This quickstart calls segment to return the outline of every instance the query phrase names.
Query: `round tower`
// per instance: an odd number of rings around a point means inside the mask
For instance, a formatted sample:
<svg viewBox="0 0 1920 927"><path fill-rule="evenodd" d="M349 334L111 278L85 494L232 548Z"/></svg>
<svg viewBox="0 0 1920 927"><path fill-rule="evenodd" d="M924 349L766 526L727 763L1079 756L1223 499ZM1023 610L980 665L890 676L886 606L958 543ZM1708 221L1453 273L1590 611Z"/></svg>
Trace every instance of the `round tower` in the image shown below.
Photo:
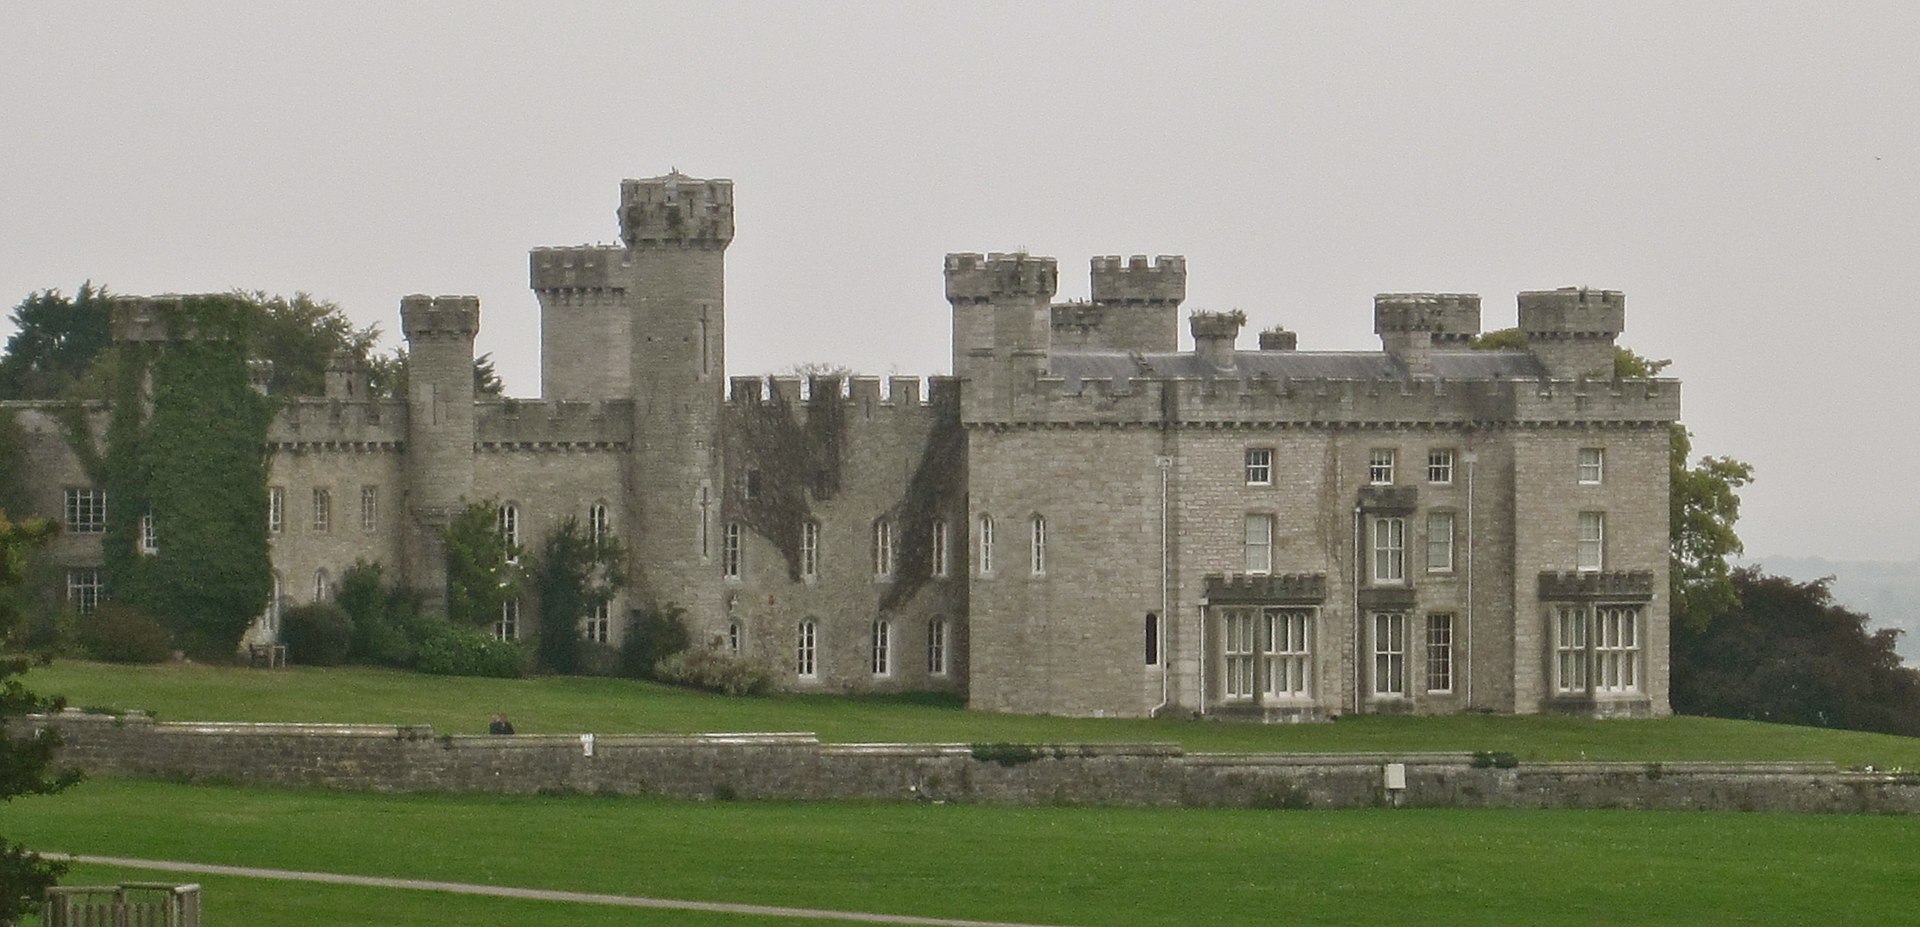
<svg viewBox="0 0 1920 927"><path fill-rule="evenodd" d="M405 544L406 572L423 597L427 612L444 613L446 606L444 529L473 493L475 420L473 370L474 340L480 326L478 297L409 295L401 300L402 329L408 342L408 428L406 476L409 533Z"/></svg>

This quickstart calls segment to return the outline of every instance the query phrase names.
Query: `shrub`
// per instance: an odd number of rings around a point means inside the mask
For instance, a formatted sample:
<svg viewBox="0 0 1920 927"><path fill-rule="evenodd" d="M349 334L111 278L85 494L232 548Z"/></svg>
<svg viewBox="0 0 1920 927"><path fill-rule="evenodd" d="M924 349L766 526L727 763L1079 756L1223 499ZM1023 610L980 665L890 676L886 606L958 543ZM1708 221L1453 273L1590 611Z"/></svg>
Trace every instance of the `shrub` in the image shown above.
<svg viewBox="0 0 1920 927"><path fill-rule="evenodd" d="M352 620L342 608L332 603L315 603L287 609L283 614L280 639L287 647L288 661L295 663L318 666L332 666L346 662L351 650L353 631Z"/></svg>
<svg viewBox="0 0 1920 927"><path fill-rule="evenodd" d="M771 686L771 676L765 668L743 658L708 650L684 650L660 661L655 668L655 678L663 682L736 696L764 694Z"/></svg>
<svg viewBox="0 0 1920 927"><path fill-rule="evenodd" d="M425 633L419 645L417 655L417 669L426 674L515 678L523 675L524 656L519 646L512 642L501 641L482 631L450 624L438 624Z"/></svg>
<svg viewBox="0 0 1920 927"><path fill-rule="evenodd" d="M106 662L151 664L168 660L173 650L171 636L157 618L142 610L120 603L104 603L91 615L80 619L78 635L80 645L92 658Z"/></svg>
<svg viewBox="0 0 1920 927"><path fill-rule="evenodd" d="M384 582L382 565L361 560L343 572L334 600L351 618L354 632L350 657L355 662L406 668L414 665L420 630L418 594L403 586L390 585Z"/></svg>
<svg viewBox="0 0 1920 927"><path fill-rule="evenodd" d="M643 609L633 612L621 649L620 675L631 678L661 679L655 670L663 661L687 650L690 644L690 636L682 620L683 610L671 605Z"/></svg>

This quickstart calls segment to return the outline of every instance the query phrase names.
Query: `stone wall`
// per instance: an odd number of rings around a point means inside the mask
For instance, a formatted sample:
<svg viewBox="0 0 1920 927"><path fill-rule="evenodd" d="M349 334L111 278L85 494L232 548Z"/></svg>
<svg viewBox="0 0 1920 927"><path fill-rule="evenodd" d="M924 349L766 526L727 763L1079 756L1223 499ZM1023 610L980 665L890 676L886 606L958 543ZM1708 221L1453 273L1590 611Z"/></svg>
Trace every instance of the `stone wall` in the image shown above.
<svg viewBox="0 0 1920 927"><path fill-rule="evenodd" d="M1466 754L1190 754L1171 744L966 745L914 744L822 744L811 734L437 736L430 727L154 722L140 715L118 718L70 711L48 720L65 738L61 760L94 775L277 787L312 787L389 792L579 793L707 799L922 801L1015 805L1059 804L1144 807L1355 808L1394 804L1405 807L1708 810L1910 814L1920 812L1920 776L1841 770L1829 764L1619 763L1531 763L1496 769ZM1386 789L1388 764L1404 764L1405 790Z"/></svg>

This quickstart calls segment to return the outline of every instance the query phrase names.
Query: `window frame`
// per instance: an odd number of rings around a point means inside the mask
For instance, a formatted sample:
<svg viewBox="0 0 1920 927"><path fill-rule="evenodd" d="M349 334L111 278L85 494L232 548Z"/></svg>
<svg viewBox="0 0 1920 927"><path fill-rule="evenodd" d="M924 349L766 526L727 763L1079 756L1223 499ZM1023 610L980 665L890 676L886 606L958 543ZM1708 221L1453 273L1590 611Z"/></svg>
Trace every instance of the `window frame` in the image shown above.
<svg viewBox="0 0 1920 927"><path fill-rule="evenodd" d="M316 568L313 576L312 595L312 603L317 604L333 601L334 586L330 573L325 567Z"/></svg>
<svg viewBox="0 0 1920 927"><path fill-rule="evenodd" d="M1250 512L1243 515L1242 569L1247 575L1270 575L1273 571L1273 555L1275 519L1272 513Z"/></svg>
<svg viewBox="0 0 1920 927"><path fill-rule="evenodd" d="M377 531L379 526L378 513L379 505L378 501L379 486L371 484L363 484L361 488L361 499L360 510L362 531L366 533L373 533Z"/></svg>
<svg viewBox="0 0 1920 927"><path fill-rule="evenodd" d="M1048 536L1047 520L1044 515L1035 513L1030 520L1030 576L1045 576L1047 572L1047 546Z"/></svg>
<svg viewBox="0 0 1920 927"><path fill-rule="evenodd" d="M1589 676L1593 692L1598 695L1610 696L1638 694L1641 690L1639 666L1642 650L1640 627L1643 610L1635 604L1599 603L1591 609L1593 626L1589 634L1591 661Z"/></svg>
<svg viewBox="0 0 1920 927"><path fill-rule="evenodd" d="M873 574L876 579L888 579L894 577L897 567L897 553L892 523L889 518L882 516L873 522L872 534Z"/></svg>
<svg viewBox="0 0 1920 927"><path fill-rule="evenodd" d="M882 618L874 621L871 627L870 669L872 676L882 678L891 677L892 673L891 652L892 636L891 620Z"/></svg>
<svg viewBox="0 0 1920 927"><path fill-rule="evenodd" d="M598 602L588 616L581 620L581 638L587 641L604 644L609 642L611 605L607 602Z"/></svg>
<svg viewBox="0 0 1920 927"><path fill-rule="evenodd" d="M1454 687L1453 645L1455 616L1453 612L1430 612L1426 614L1425 654L1426 676L1426 691L1431 694L1452 694Z"/></svg>
<svg viewBox="0 0 1920 927"><path fill-rule="evenodd" d="M1406 611L1384 610L1369 613L1369 648L1373 659L1368 688L1371 699L1402 699L1408 696L1408 681L1406 677Z"/></svg>
<svg viewBox="0 0 1920 927"><path fill-rule="evenodd" d="M1577 518L1575 562L1576 572L1602 572L1605 568L1605 542L1606 534L1604 511L1580 511Z"/></svg>
<svg viewBox="0 0 1920 927"><path fill-rule="evenodd" d="M721 557L722 574L724 579L737 581L742 578L743 560L743 543L741 525L736 521L728 521L723 527Z"/></svg>
<svg viewBox="0 0 1920 927"><path fill-rule="evenodd" d="M587 507L587 528L589 542L597 548L605 544L611 537L610 507L603 501L596 501Z"/></svg>
<svg viewBox="0 0 1920 927"><path fill-rule="evenodd" d="M157 527L153 513L149 511L141 516L139 527L139 552L144 555L152 556L158 554L159 550L158 546Z"/></svg>
<svg viewBox="0 0 1920 927"><path fill-rule="evenodd" d="M937 617L929 620L927 627L927 671L929 676L944 677L950 674L949 647L949 625L946 619Z"/></svg>
<svg viewBox="0 0 1920 927"><path fill-rule="evenodd" d="M1455 512L1451 510L1428 511L1426 531L1426 573L1431 574L1450 574L1456 572L1456 523Z"/></svg>
<svg viewBox="0 0 1920 927"><path fill-rule="evenodd" d="M1604 481L1605 459L1605 449L1601 447L1583 447L1578 449L1576 478L1579 485L1601 485Z"/></svg>
<svg viewBox="0 0 1920 927"><path fill-rule="evenodd" d="M1406 519L1402 516L1373 516L1368 521L1369 543L1369 576L1373 586L1404 586L1409 582L1406 571L1405 542Z"/></svg>
<svg viewBox="0 0 1920 927"><path fill-rule="evenodd" d="M1590 668L1588 658L1588 610L1584 605L1570 604L1556 604L1549 613L1552 648L1553 691L1558 696L1586 696L1589 692Z"/></svg>
<svg viewBox="0 0 1920 927"><path fill-rule="evenodd" d="M1262 609L1260 627L1266 634L1266 642L1262 649L1261 688L1264 699L1279 702L1312 700L1313 696L1313 642L1315 623L1315 610L1310 608L1286 607L1268 607ZM1275 685L1276 678L1285 680L1281 685Z"/></svg>
<svg viewBox="0 0 1920 927"><path fill-rule="evenodd" d="M269 535L280 534L284 532L286 503L284 486L269 486L268 498L267 527Z"/></svg>
<svg viewBox="0 0 1920 927"><path fill-rule="evenodd" d="M947 578L950 573L949 526L946 518L935 518L930 527L930 543L931 575L936 578Z"/></svg>
<svg viewBox="0 0 1920 927"><path fill-rule="evenodd" d="M1452 485L1455 456L1455 452L1450 448L1440 448L1438 449L1429 449L1427 464L1427 482L1431 485Z"/></svg>
<svg viewBox="0 0 1920 927"><path fill-rule="evenodd" d="M818 679L818 622L811 618L803 618L796 627L796 637L795 664L796 676L801 679Z"/></svg>
<svg viewBox="0 0 1920 927"><path fill-rule="evenodd" d="M312 490L311 496L312 506L310 527L314 533L330 533L331 525L331 496L330 487L315 486Z"/></svg>
<svg viewBox="0 0 1920 927"><path fill-rule="evenodd" d="M810 518L803 521L802 525L800 559L800 573L803 581L816 581L820 575L820 537L821 527L818 520Z"/></svg>
<svg viewBox="0 0 1920 927"><path fill-rule="evenodd" d="M978 542L979 574L985 578L994 575L994 539L995 527L993 517L989 514L981 514L977 520L979 543Z"/></svg>
<svg viewBox="0 0 1920 927"><path fill-rule="evenodd" d="M83 616L91 615L99 608L104 588L103 571L97 567L74 567L66 570L66 601L76 614Z"/></svg>
<svg viewBox="0 0 1920 927"><path fill-rule="evenodd" d="M519 636L520 603L518 597L508 597L502 601L500 617L495 623L493 630L495 639L504 642L517 641Z"/></svg>
<svg viewBox="0 0 1920 927"><path fill-rule="evenodd" d="M1257 639L1259 609L1250 607L1231 607L1220 610L1221 694L1225 702L1252 702L1258 681L1257 665L1259 646Z"/></svg>
<svg viewBox="0 0 1920 927"><path fill-rule="evenodd" d="M1367 475L1368 485L1394 485L1397 467L1397 448L1371 448L1368 452Z"/></svg>
<svg viewBox="0 0 1920 927"><path fill-rule="evenodd" d="M104 534L108 518L106 490L89 487L66 487L64 491L64 529L71 534Z"/></svg>

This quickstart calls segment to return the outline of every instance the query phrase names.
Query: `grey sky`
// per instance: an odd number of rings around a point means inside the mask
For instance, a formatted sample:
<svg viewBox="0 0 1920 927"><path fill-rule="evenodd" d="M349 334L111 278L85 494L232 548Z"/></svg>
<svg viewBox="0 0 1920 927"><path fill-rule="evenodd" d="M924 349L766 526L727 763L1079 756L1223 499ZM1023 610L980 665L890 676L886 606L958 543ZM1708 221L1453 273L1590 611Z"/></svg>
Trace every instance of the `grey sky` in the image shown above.
<svg viewBox="0 0 1920 927"><path fill-rule="evenodd" d="M1371 295L1384 290L1481 292L1487 328L1512 325L1517 290L1580 284L1626 291L1629 347L1675 360L1697 449L1755 463L1741 530L1753 554L1920 560L1920 495L1910 488L1920 421L1905 387L1920 328L1906 284L1920 253L1920 4L920 4L382 4L8 4L0 9L0 303L90 279L126 293L252 289L311 292L393 332L401 294L477 293L484 308L479 350L493 352L512 394L538 394L537 308L525 282L527 248L614 239L618 180L679 170L735 179L739 234L728 256L729 367L743 375L822 360L868 373L933 374L950 366L940 258L946 251L1026 249L1062 259L1062 297L1086 296L1086 258L1105 253L1186 253L1191 308L1243 308L1256 328L1286 324L1308 349L1373 349Z"/></svg>

